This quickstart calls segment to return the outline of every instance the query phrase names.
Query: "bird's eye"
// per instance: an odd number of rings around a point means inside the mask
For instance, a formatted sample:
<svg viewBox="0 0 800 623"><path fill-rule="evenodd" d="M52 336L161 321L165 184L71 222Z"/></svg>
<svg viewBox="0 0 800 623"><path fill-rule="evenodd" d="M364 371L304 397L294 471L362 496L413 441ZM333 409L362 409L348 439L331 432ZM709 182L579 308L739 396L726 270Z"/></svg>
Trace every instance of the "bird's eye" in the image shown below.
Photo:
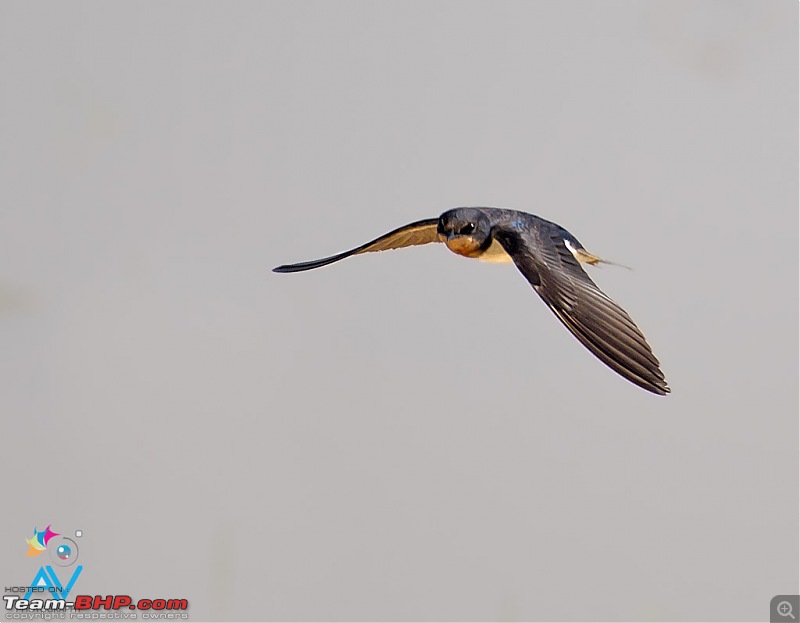
<svg viewBox="0 0 800 623"><path fill-rule="evenodd" d="M460 234L464 235L468 235L474 232L475 230L475 224L470 222L462 226L459 232Z"/></svg>

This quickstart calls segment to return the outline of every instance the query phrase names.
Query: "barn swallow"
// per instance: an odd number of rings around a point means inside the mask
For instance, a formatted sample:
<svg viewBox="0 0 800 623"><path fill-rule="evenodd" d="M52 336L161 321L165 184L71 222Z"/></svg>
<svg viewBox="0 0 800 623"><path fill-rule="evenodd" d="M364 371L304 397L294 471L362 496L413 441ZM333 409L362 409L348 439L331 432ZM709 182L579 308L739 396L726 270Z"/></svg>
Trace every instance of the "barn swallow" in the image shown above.
<svg viewBox="0 0 800 623"><path fill-rule="evenodd" d="M533 288L572 334L601 361L624 378L644 389L659 395L665 395L670 391L659 363L643 335L626 312L598 288L582 268L581 264L611 263L588 252L574 236L557 224L526 212L486 207L464 207L446 211L437 219L427 219L410 223L351 250L323 259L276 267L274 272L285 273L298 272L321 267L355 255L443 241L452 252L470 258L495 262L513 262Z"/></svg>

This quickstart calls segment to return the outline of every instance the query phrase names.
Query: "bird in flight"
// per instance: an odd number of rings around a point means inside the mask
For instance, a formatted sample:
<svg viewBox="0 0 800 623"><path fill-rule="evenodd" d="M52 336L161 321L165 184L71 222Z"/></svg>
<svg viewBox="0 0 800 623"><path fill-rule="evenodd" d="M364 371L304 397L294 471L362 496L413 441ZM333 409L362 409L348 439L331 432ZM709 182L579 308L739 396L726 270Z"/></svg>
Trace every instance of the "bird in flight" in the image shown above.
<svg viewBox="0 0 800 623"><path fill-rule="evenodd" d="M665 395L670 391L659 363L642 333L624 310L599 289L579 264L610 263L588 252L574 236L557 224L525 212L487 207L463 207L446 211L438 218L417 221L394 230L354 249L323 259L275 267L274 272L289 273L315 269L355 255L443 241L452 252L466 257L495 262L513 262L533 288L572 334L601 361L624 378L642 388L659 395Z"/></svg>

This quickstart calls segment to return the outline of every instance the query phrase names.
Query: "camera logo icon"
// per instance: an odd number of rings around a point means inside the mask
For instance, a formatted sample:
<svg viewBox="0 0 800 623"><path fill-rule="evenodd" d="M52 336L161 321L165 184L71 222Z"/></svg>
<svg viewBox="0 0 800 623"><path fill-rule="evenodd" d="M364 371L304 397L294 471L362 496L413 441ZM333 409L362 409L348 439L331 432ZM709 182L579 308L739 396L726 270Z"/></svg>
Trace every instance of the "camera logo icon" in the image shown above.
<svg viewBox="0 0 800 623"><path fill-rule="evenodd" d="M79 548L77 544L73 539L64 536L51 530L51 525L48 525L44 530L40 531L34 527L34 533L32 538L25 540L29 547L26 556L37 556L47 551L51 562L60 567L68 567L73 565L78 560Z"/></svg>

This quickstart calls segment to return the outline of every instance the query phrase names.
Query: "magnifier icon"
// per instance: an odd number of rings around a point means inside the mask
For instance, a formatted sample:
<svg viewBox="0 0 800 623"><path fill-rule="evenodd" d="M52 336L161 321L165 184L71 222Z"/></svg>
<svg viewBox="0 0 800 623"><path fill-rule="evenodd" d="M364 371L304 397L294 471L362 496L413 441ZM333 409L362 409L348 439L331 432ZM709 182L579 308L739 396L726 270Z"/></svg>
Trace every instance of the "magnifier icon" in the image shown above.
<svg viewBox="0 0 800 623"><path fill-rule="evenodd" d="M796 617L792 613L792 605L787 601L781 601L777 606L777 611L781 616L786 617L791 617L791 619L796 620Z"/></svg>

